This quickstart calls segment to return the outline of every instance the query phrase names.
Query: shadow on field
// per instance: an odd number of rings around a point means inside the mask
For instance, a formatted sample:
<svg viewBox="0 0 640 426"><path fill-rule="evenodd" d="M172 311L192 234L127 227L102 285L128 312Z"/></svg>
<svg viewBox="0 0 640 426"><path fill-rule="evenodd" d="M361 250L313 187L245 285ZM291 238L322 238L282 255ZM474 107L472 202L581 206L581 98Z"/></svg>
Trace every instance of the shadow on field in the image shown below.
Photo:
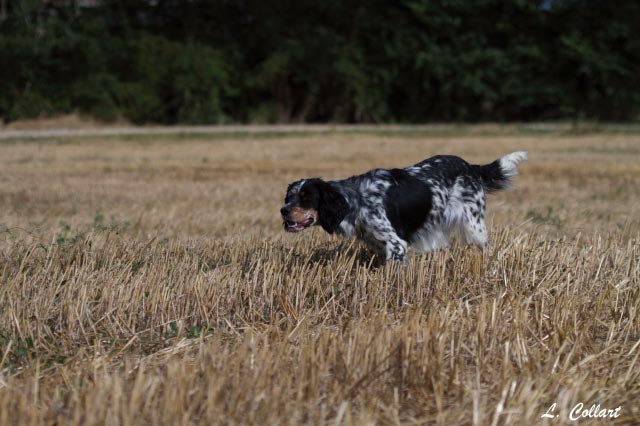
<svg viewBox="0 0 640 426"><path fill-rule="evenodd" d="M309 253L300 254L296 253L296 257L304 259L304 262L309 264L326 266L335 263L339 258L348 259L354 259L355 263L365 265L372 269L377 269L383 265L383 260L371 252L364 246L354 241L345 241L329 247L325 246L319 246L311 249Z"/></svg>

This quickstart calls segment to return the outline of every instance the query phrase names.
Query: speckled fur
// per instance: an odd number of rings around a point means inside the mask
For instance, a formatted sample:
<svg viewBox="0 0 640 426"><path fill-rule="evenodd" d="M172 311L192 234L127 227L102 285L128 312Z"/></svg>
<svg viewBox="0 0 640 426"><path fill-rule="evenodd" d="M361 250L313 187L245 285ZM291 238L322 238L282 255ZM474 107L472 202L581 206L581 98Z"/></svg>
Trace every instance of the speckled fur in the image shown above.
<svg viewBox="0 0 640 426"><path fill-rule="evenodd" d="M348 237L357 237L366 243L369 248L386 260L404 260L409 249L419 252L426 252L448 247L453 236L464 243L473 244L482 249L488 244L488 236L485 222L486 202L486 193L509 187L509 179L517 174L517 164L527 158L526 152L515 152L484 166L471 165L459 157L451 156L436 156L404 169L377 169L343 180L327 182L332 190L338 191L348 204L348 209L336 230L327 230ZM390 189L401 184L397 177L404 177L425 186L432 200L425 200L428 210L421 225L403 238L397 222L393 225L388 212ZM289 186L299 191L304 188L306 180L301 180ZM319 209L319 216L324 213Z"/></svg>

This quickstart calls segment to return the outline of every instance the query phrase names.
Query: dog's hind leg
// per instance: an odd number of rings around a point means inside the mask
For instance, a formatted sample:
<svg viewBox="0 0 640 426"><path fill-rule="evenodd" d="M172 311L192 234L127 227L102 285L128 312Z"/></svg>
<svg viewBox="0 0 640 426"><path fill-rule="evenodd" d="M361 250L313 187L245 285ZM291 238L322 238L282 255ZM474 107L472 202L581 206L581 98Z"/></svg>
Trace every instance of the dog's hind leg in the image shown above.
<svg viewBox="0 0 640 426"><path fill-rule="evenodd" d="M461 228L460 233L464 242L475 245L482 250L488 245L488 235L485 220L485 194L483 192L477 194L474 200L464 204L462 220L460 224Z"/></svg>

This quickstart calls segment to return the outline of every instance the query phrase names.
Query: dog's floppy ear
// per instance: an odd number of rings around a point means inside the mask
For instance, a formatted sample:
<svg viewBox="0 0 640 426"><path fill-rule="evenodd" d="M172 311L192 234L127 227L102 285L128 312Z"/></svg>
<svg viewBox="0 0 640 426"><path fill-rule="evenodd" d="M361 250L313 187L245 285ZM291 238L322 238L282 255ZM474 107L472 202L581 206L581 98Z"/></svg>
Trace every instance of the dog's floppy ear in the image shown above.
<svg viewBox="0 0 640 426"><path fill-rule="evenodd" d="M349 205L343 195L338 190L328 183L321 180L316 184L319 191L318 216L319 223L326 232L333 234L338 228L342 221L349 212Z"/></svg>

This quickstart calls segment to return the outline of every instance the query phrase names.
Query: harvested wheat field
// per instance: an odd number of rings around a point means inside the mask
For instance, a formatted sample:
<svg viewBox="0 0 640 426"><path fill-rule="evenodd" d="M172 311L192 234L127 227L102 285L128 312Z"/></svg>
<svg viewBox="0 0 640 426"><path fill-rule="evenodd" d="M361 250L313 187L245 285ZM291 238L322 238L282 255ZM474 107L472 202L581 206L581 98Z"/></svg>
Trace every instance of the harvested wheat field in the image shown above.
<svg viewBox="0 0 640 426"><path fill-rule="evenodd" d="M640 420L640 134L634 133L493 132L362 132L71 137L0 140L0 425L328 425L403 424L484 425L638 424ZM474 163L486 163L517 149L530 151L512 190L488 196L489 246L485 252L457 245L447 250L411 257L406 267L393 262L379 268L361 244L327 235L318 227L296 235L284 233L278 213L287 183L302 177L342 178L377 167L407 166L435 154L457 154Z"/></svg>

